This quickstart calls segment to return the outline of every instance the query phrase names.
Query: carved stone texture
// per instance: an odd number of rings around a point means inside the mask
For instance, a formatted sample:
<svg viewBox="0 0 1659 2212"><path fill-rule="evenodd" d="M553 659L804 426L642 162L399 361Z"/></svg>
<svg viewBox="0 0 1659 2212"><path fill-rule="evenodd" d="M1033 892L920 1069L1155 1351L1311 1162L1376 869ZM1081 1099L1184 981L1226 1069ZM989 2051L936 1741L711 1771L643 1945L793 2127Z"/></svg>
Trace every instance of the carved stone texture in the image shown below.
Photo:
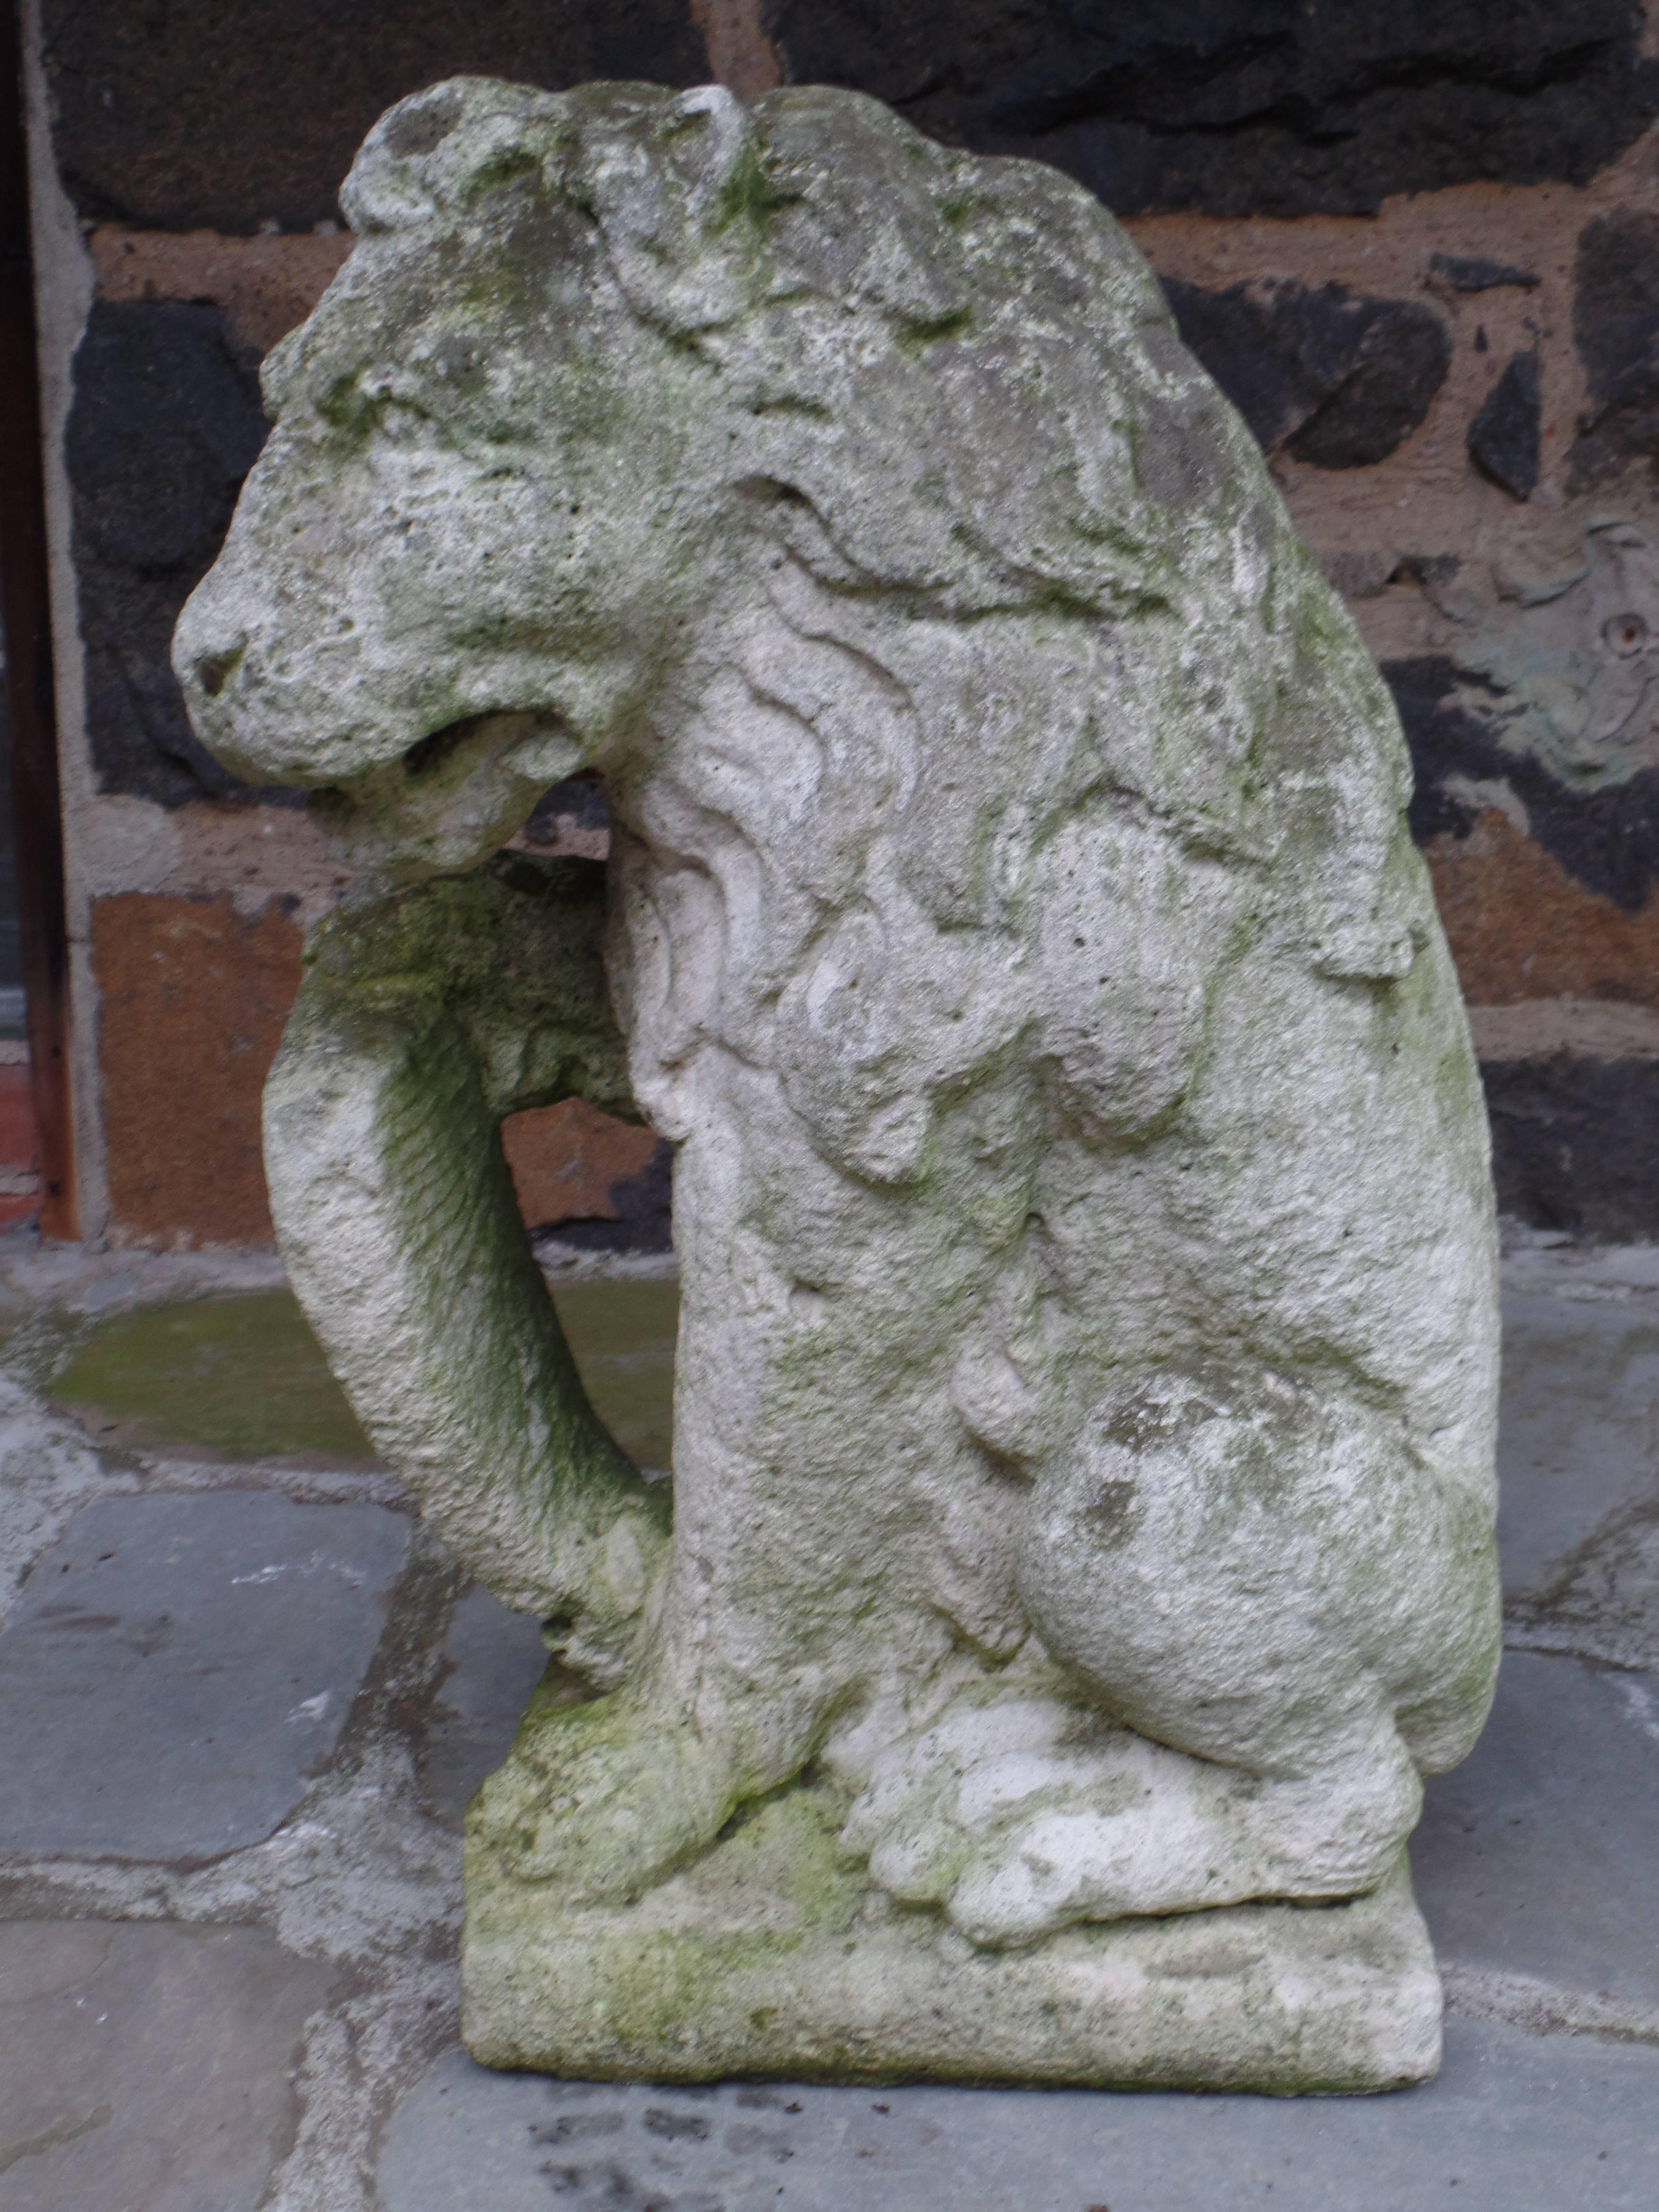
<svg viewBox="0 0 1659 2212"><path fill-rule="evenodd" d="M1119 214L1183 207L1218 215L1372 212L1386 196L1486 178L1526 184L1557 177L1582 183L1632 143L1653 118L1658 70L1638 52L1638 11L1630 0L1442 0L1433 8L1401 8L1395 0L1139 0L1136 6L1079 6L1075 0L766 0L762 20L795 82L845 84L893 101L920 127L982 151L1040 155L1080 178Z"/></svg>
<svg viewBox="0 0 1659 2212"><path fill-rule="evenodd" d="M1450 364L1451 349L1446 326L1437 313L1419 304L1353 296L1340 284L1311 289L1291 279L1240 284L1219 294L1171 278L1164 285L1182 338L1234 403L1264 449L1285 446L1294 457L1326 469L1345 469L1382 462L1423 421Z"/></svg>
<svg viewBox="0 0 1659 2212"><path fill-rule="evenodd" d="M1454 977L1404 816L1408 764L1383 685L1287 518L1244 428L1181 344L1153 279L1106 213L1057 172L945 152L858 95L593 87L561 96L467 80L404 102L371 133L344 191L360 246L312 319L266 365L277 426L175 647L199 732L238 771L324 787L365 880L322 930L266 1102L272 1204L295 1284L362 1419L473 1572L530 1612L595 1698L553 1676L470 1815L466 2034L492 2062L697 2078L737 2070L1360 2087L1419 2077L1436 2063L1437 1990L1401 1862L1425 1774L1461 1759L1482 1723L1498 1652L1492 1534L1494 1248L1482 1104ZM674 1231L683 1279L672 1503L623 1461L581 1399L489 1136L501 1114L574 1091L638 1113L676 1146ZM607 906L592 863L491 859L554 779L599 770L613 811Z"/></svg>

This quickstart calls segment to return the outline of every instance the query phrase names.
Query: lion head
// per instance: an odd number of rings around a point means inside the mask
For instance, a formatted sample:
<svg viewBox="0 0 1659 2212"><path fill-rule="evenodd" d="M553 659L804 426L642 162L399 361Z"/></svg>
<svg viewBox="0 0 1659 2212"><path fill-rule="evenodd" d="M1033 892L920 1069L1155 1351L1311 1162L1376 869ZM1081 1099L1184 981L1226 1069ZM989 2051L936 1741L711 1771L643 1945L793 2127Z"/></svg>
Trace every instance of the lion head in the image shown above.
<svg viewBox="0 0 1659 2212"><path fill-rule="evenodd" d="M846 603L883 601L924 625L1023 617L1066 659L1082 642L1115 646L1119 730L1104 732L1119 779L1214 830L1238 811L1242 766L1297 653L1310 585L1249 437L1176 340L1161 293L1108 214L1057 172L942 150L859 94L793 88L743 106L724 90L594 85L562 94L460 78L394 106L368 137L342 195L360 243L314 314L267 360L264 386L276 429L250 481L224 554L180 621L175 658L195 723L219 756L258 779L364 792L394 769L409 801L499 755L538 786L581 763L617 764L684 701L689 670L787 563ZM971 749L1022 738L1026 779L1056 684L1026 676L1024 702L975 697Z"/></svg>
<svg viewBox="0 0 1659 2212"><path fill-rule="evenodd" d="M1239 421L1180 345L1157 285L1106 211L1057 172L941 149L860 95L793 88L741 106L726 92L596 85L559 94L462 78L403 101L370 133L342 196L361 242L314 314L266 363L274 433L247 486L225 551L179 622L175 658L198 732L223 760L255 778L325 787L370 860L407 874L472 865L512 835L548 783L586 765L602 769L667 939L720 938L719 987L688 987L708 957L682 957L659 1060L689 1025L751 1053L784 1021L802 1108L834 1153L880 1170L915 1153L916 1097L995 1059L1054 989L1009 980L1011 941L1058 985L1058 1052L1084 1124L1146 1123L1177 1095L1213 963L1260 881L1295 874L1309 952L1332 973L1396 973L1421 927L1391 886L1405 762L1376 675L1297 544ZM854 1109L829 1099L848 1066L900 1066ZM931 1041L921 1053L891 1036L895 973Z"/></svg>

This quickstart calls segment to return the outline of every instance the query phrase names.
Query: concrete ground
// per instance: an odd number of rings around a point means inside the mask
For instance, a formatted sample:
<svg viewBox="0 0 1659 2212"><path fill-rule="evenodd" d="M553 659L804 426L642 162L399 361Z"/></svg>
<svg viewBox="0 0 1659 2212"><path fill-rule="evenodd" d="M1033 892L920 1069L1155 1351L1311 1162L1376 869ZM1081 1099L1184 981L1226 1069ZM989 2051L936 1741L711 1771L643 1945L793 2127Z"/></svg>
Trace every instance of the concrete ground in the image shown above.
<svg viewBox="0 0 1659 2212"><path fill-rule="evenodd" d="M1593 1254L1528 1243L1510 1255L1502 1523L1510 1644L1492 1723L1467 1765L1433 1784L1413 1859L1448 1984L1447 2063L1435 2084L1384 2098L1318 2100L727 2085L708 2092L567 2084L478 2069L458 2047L453 2001L461 1808L504 1748L543 1657L535 1628L470 1585L364 1448L283 1299L274 1262L44 1251L13 1237L0 1248L0 2207L17 2212L1181 2212L1260 2203L1289 2212L1395 2212L1442 2201L1468 2212L1651 2212L1659 2186L1659 1249ZM663 1450L672 1289L642 1280L562 1291L596 1395L647 1462Z"/></svg>

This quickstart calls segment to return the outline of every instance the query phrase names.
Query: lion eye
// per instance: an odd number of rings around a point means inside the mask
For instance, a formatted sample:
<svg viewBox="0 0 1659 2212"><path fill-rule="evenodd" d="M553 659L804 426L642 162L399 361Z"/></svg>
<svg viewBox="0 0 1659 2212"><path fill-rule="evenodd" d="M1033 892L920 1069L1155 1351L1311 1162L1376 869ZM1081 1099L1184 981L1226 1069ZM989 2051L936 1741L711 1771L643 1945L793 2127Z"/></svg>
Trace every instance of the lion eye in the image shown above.
<svg viewBox="0 0 1659 2212"><path fill-rule="evenodd" d="M1604 623L1602 632L1605 642L1613 653L1622 657L1630 656L1642 648L1648 638L1648 626L1642 616L1632 611L1613 616Z"/></svg>

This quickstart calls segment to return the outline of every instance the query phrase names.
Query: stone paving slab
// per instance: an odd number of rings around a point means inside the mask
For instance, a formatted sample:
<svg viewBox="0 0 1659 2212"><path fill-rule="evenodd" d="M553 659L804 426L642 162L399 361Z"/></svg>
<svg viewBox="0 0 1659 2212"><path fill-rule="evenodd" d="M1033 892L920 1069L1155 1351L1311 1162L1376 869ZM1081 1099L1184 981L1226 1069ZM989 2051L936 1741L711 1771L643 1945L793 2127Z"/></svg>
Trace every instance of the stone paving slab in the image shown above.
<svg viewBox="0 0 1659 2212"><path fill-rule="evenodd" d="M1643 1498L1659 1496L1659 1321L1644 1307L1510 1292L1504 1299L1504 1373L1499 1441L1499 1540L1508 1594L1528 1595L1547 1585L1554 1568L1589 1540L1612 1514Z"/></svg>
<svg viewBox="0 0 1659 2212"><path fill-rule="evenodd" d="M1253 2203L1285 2212L1413 2212L1437 2203L1466 2212L1651 2212L1659 2141L1659 2051L1581 2038L1537 2039L1506 2027L1451 2022L1443 2074L1426 2087L1378 2098L1312 2100L919 2088L888 2091L726 2085L708 2092L560 2083L524 2075L489 2075L457 2053L441 2060L394 2116L379 2170L383 2212L1227 2212Z"/></svg>
<svg viewBox="0 0 1659 2212"><path fill-rule="evenodd" d="M303 2021L329 1997L330 1971L284 1953L266 1932L246 1929L204 1929L91 1921L28 1921L0 1924L0 2200L8 2212L254 2212L294 2128L294 2095L289 2075Z"/></svg>
<svg viewBox="0 0 1659 2212"><path fill-rule="evenodd" d="M1621 1997L1659 2008L1659 1681L1650 1675L1593 1665L1571 1656L1506 1652L1492 1719L1468 1760L1427 1785L1424 1820L1411 1845L1415 1887L1442 1963L1468 1963L1549 1981L1568 1990Z"/></svg>
<svg viewBox="0 0 1659 2212"><path fill-rule="evenodd" d="M477 1585L454 1607L443 1651L449 1668L428 1723L424 1775L428 1800L447 1824L459 1830L467 1803L483 1779L505 1760L532 1692L545 1670L548 1656L537 1620L506 1608L488 1589Z"/></svg>
<svg viewBox="0 0 1659 2212"><path fill-rule="evenodd" d="M0 1634L0 1854L142 1859L206 1858L264 1838L278 1825L331 1753L384 1623L384 1604L404 1556L410 1523L373 1504L303 1505L256 1491L106 1498L86 1508L34 1568Z"/></svg>

